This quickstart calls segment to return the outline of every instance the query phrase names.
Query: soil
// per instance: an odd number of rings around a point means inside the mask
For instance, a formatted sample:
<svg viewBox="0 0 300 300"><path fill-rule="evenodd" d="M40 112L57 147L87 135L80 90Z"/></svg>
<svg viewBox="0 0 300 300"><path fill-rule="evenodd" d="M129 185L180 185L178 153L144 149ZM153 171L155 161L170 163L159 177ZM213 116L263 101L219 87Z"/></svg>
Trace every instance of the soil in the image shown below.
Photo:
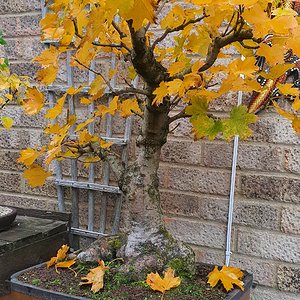
<svg viewBox="0 0 300 300"><path fill-rule="evenodd" d="M19 276L20 281L46 289L73 295L84 297L91 299L112 300L161 300L163 295L159 292L151 290L147 284L143 281L139 282L129 282L128 278L122 274L118 273L114 274L112 266L109 271L105 274L104 281L104 288L95 294L90 291L90 285L79 286L80 279L87 274L89 268L96 265L84 265L80 264L73 268L77 273L76 278L73 271L65 269L59 269L59 274L56 273L54 267L47 269L46 265L26 272ZM168 291L164 295L163 300L222 300L228 295L220 285L212 289L207 283L207 275L211 270L209 266L200 264L197 268L197 272L195 277L191 279L182 279L179 286Z"/></svg>

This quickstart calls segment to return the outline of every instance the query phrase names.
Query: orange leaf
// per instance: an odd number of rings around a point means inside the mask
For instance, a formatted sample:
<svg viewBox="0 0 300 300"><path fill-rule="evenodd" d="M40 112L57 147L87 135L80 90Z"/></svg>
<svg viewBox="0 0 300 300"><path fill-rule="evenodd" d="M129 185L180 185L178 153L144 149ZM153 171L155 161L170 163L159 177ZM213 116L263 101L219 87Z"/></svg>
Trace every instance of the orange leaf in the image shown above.
<svg viewBox="0 0 300 300"><path fill-rule="evenodd" d="M33 61L37 62L43 66L45 67L50 66L57 66L58 64L58 60L59 52L57 48L51 45L50 46L50 47L42 52L41 54L33 59Z"/></svg>
<svg viewBox="0 0 300 300"><path fill-rule="evenodd" d="M123 117L127 117L133 114L133 112L136 112L140 114L142 113L138 104L137 100L135 99L128 99L123 101L119 104L120 116Z"/></svg>
<svg viewBox="0 0 300 300"><path fill-rule="evenodd" d="M103 260L99 261L97 262L99 262L99 266L90 270L90 271L86 276L81 278L81 280L87 280L84 282L80 282L80 285L91 284L92 284L91 291L93 291L95 293L99 291L99 290L103 288L104 284L103 279L104 281L104 275L106 270L108 270L108 267L106 267Z"/></svg>
<svg viewBox="0 0 300 300"><path fill-rule="evenodd" d="M25 111L28 115L32 115L36 114L40 111L44 104L44 95L40 92L34 87L35 88L29 88L26 93L27 98L23 104L22 103L22 107L26 110Z"/></svg>
<svg viewBox="0 0 300 300"><path fill-rule="evenodd" d="M47 118L53 120L60 114L62 113L63 107L66 98L66 94L59 99L57 101L56 105L52 108L48 110L45 116L45 118Z"/></svg>
<svg viewBox="0 0 300 300"><path fill-rule="evenodd" d="M164 292L180 285L181 281L179 277L174 277L174 271L172 268L168 268L164 274L164 278L161 278L159 274L157 272L148 274L146 281L146 282L150 287L151 289L159 291L162 293L166 293Z"/></svg>
<svg viewBox="0 0 300 300"><path fill-rule="evenodd" d="M56 78L58 71L58 67L54 66L55 65L51 65L46 68L42 69L37 72L37 79L46 85L51 85L49 84L53 83Z"/></svg>
<svg viewBox="0 0 300 300"><path fill-rule="evenodd" d="M214 270L208 274L208 282L213 288L220 280L226 290L226 291L230 291L233 287L233 283L242 289L240 290L244 290L244 283L240 280L243 276L243 272L238 268L223 266L221 270L220 271L216 265L214 269Z"/></svg>
<svg viewBox="0 0 300 300"><path fill-rule="evenodd" d="M35 149L28 148L20 151L21 156L17 161L17 162L22 163L27 167L33 164L35 160L39 157L40 153L40 152Z"/></svg>
<svg viewBox="0 0 300 300"><path fill-rule="evenodd" d="M24 177L28 182L29 185L34 188L35 187L43 185L48 177L52 175L50 172L46 172L41 166L34 164L28 169L24 171Z"/></svg>

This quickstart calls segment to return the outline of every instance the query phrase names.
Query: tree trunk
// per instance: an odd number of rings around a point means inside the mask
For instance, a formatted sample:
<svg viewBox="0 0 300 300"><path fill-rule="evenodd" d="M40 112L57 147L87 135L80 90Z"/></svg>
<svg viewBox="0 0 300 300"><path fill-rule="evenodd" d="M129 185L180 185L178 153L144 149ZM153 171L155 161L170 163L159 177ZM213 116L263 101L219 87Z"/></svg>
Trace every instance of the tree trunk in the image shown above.
<svg viewBox="0 0 300 300"><path fill-rule="evenodd" d="M149 102L143 120L142 131L137 141L138 152L136 161L127 168L121 188L124 194L124 203L122 211L122 231L126 232L127 236L126 242L119 253L126 261L124 269L130 270L135 269L134 274L138 277L143 277L150 271L161 271L168 265L174 268L180 269L179 272L189 274L194 273L194 255L191 249L175 239L171 235L166 229L163 221L160 200L158 170L160 158L161 148L165 144L168 132L168 115L169 109L168 105L163 105L158 108L153 108Z"/></svg>

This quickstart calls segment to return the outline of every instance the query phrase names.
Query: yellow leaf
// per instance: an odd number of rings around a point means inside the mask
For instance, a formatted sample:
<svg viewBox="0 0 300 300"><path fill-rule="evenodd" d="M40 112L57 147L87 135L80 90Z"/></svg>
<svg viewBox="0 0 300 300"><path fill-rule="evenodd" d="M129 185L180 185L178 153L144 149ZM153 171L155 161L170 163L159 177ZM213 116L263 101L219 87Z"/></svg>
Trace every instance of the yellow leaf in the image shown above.
<svg viewBox="0 0 300 300"><path fill-rule="evenodd" d="M42 52L41 54L33 59L33 61L37 62L43 66L43 67L54 66L58 67L58 60L59 52L57 48L51 45L50 46L50 47Z"/></svg>
<svg viewBox="0 0 300 300"><path fill-rule="evenodd" d="M63 108L66 96L66 94L59 99L58 100L56 104L53 108L49 109L46 114L45 117L46 118L53 120L60 114L62 113Z"/></svg>
<svg viewBox="0 0 300 300"><path fill-rule="evenodd" d="M214 269L214 270L208 274L208 282L213 288L220 281L221 281L226 291L230 291L233 287L233 283L242 289L240 290L244 290L244 284L240 279L243 277L243 273L240 269L232 267L223 266L221 270L220 271L216 265Z"/></svg>
<svg viewBox="0 0 300 300"><path fill-rule="evenodd" d="M51 65L43 69L38 70L37 75L36 74L37 79L46 85L51 85L49 84L53 83L56 78L58 71L58 67L54 66L55 65Z"/></svg>
<svg viewBox="0 0 300 300"><path fill-rule="evenodd" d="M26 93L27 98L22 105L25 111L28 115L32 115L36 114L40 111L44 104L44 95L40 92L34 87L35 88L29 88Z"/></svg>
<svg viewBox="0 0 300 300"><path fill-rule="evenodd" d="M134 2L134 0L107 0L106 3L106 9L111 10L112 10L115 12L119 11L120 15L122 15L128 13L128 11L132 9Z"/></svg>
<svg viewBox="0 0 300 300"><path fill-rule="evenodd" d="M47 268L51 267L51 266L55 265L56 272L58 273L57 268L68 268L72 270L70 267L74 264L75 264L76 260L74 259L69 260L65 260L67 253L69 249L69 246L65 245L61 245L63 246L57 251L57 255L56 256L51 258L47 263Z"/></svg>
<svg viewBox="0 0 300 300"><path fill-rule="evenodd" d="M136 112L140 114L142 113L140 109L139 105L136 99L128 99L123 101L119 104L119 108L117 108L121 111L120 114L121 117L127 117L133 114L133 112Z"/></svg>
<svg viewBox="0 0 300 300"><path fill-rule="evenodd" d="M130 66L128 69L128 77L132 80L134 80L137 75L137 74L133 66Z"/></svg>
<svg viewBox="0 0 300 300"><path fill-rule="evenodd" d="M74 259L70 259L72 260L61 261L56 263L55 266L56 270L58 268L70 268L74 263L75 265L76 260Z"/></svg>
<svg viewBox="0 0 300 300"><path fill-rule="evenodd" d="M274 44L272 47L272 51L269 50L271 50L270 46L266 45L267 44L262 44L259 49L258 49L256 54L260 56L264 56L266 59L269 65L273 66L274 65L279 64L283 64L284 62L284 54L286 53L287 49L284 47L277 44Z"/></svg>
<svg viewBox="0 0 300 300"><path fill-rule="evenodd" d="M186 65L186 62L184 61L179 61L174 63L168 68L168 74L169 72L170 76L172 76L182 71L182 69L183 71Z"/></svg>
<svg viewBox="0 0 300 300"><path fill-rule="evenodd" d="M1 117L4 128L9 129L13 126L14 121L9 117L2 117L4 116Z"/></svg>
<svg viewBox="0 0 300 300"><path fill-rule="evenodd" d="M291 17L297 16L297 12L291 8L282 7L278 7L280 8L277 8L272 11L272 15L277 16L293 16Z"/></svg>
<svg viewBox="0 0 300 300"><path fill-rule="evenodd" d="M80 99L80 103L84 105L90 105L93 101L92 100L85 97L81 97Z"/></svg>
<svg viewBox="0 0 300 300"><path fill-rule="evenodd" d="M85 281L80 282L80 285L91 284L92 284L91 291L93 291L95 293L99 291L99 290L103 288L104 284L103 279L104 281L104 275L106 270L108 270L108 267L106 267L103 260L99 261L98 260L99 265L98 267L91 269L89 273L84 277L83 277L80 279Z"/></svg>
<svg viewBox="0 0 300 300"><path fill-rule="evenodd" d="M77 132L84 128L86 126L94 121L94 118L89 118L91 119L87 119L85 122L78 124L74 132Z"/></svg>
<svg viewBox="0 0 300 300"><path fill-rule="evenodd" d="M78 86L80 87L76 88L72 86L65 92L69 95L74 95L78 93L82 90L83 86Z"/></svg>
<svg viewBox="0 0 300 300"><path fill-rule="evenodd" d="M160 83L159 87L155 89L153 93L155 96L154 101L153 99L152 105L156 105L157 106L163 102L164 96L165 98L168 94L168 87L167 83L163 81L163 82Z"/></svg>
<svg viewBox="0 0 300 300"><path fill-rule="evenodd" d="M286 111L281 108L280 107L274 100L273 103L273 104L278 114L279 114L285 118L289 119L290 120L294 120L295 116L294 114Z"/></svg>
<svg viewBox="0 0 300 300"><path fill-rule="evenodd" d="M20 153L21 157L17 160L17 162L22 163L27 167L33 164L35 160L39 157L40 153L40 152L35 149L27 148L28 149L21 150Z"/></svg>
<svg viewBox="0 0 300 300"><path fill-rule="evenodd" d="M61 128L61 126L57 123L53 124L51 124L47 126L44 130L45 133L50 134L57 134Z"/></svg>
<svg viewBox="0 0 300 300"><path fill-rule="evenodd" d="M290 30L297 28L298 24L296 18L289 16L283 15L282 15L274 17L271 21L271 26L274 32L278 34L289 34Z"/></svg>
<svg viewBox="0 0 300 300"><path fill-rule="evenodd" d="M294 100L293 105L292 103L292 108L296 111L300 110L300 100L298 95Z"/></svg>
<svg viewBox="0 0 300 300"><path fill-rule="evenodd" d="M106 149L110 148L110 146L114 143L112 142L108 142L104 140L101 140L100 142L100 146L102 149Z"/></svg>
<svg viewBox="0 0 300 300"><path fill-rule="evenodd" d="M90 86L90 89L88 93L91 95L95 95L97 92L103 88L104 81L102 77L98 75L97 75L95 79L93 81Z"/></svg>
<svg viewBox="0 0 300 300"><path fill-rule="evenodd" d="M293 87L293 84L291 84L285 83L287 84L277 84L277 86L282 94L286 95L290 95L295 96L299 95L299 91L298 89Z"/></svg>
<svg viewBox="0 0 300 300"><path fill-rule="evenodd" d="M146 283L150 286L151 289L165 293L165 291L169 290L180 285L181 281L179 277L175 277L174 275L174 271L172 268L168 268L164 274L164 278L161 278L159 274L157 272L155 273L151 273L147 275Z"/></svg>
<svg viewBox="0 0 300 300"><path fill-rule="evenodd" d="M293 119L292 125L295 131L300 134L300 118L296 116L295 115L294 121Z"/></svg>
<svg viewBox="0 0 300 300"><path fill-rule="evenodd" d="M117 96L116 95L110 103L108 107L103 105L99 105L98 108L98 110L96 114L97 115L102 117L106 115L104 114L110 113L108 114L114 115L116 112L118 108L118 101L119 97Z"/></svg>
<svg viewBox="0 0 300 300"><path fill-rule="evenodd" d="M33 165L28 169L24 171L24 177L28 182L29 185L34 188L35 187L43 185L48 177L52 175L50 172L46 172L41 166L34 164L36 165Z"/></svg>
<svg viewBox="0 0 300 300"><path fill-rule="evenodd" d="M126 11L122 16L122 13L119 14L127 20L132 19L133 21L133 26L135 30L137 30L142 27L144 21L146 18L149 22L154 23L155 21L155 13L154 11L156 7L156 0L134 0L134 3L131 9ZM129 3L132 1L130 0L126 0L128 1L123 1Z"/></svg>

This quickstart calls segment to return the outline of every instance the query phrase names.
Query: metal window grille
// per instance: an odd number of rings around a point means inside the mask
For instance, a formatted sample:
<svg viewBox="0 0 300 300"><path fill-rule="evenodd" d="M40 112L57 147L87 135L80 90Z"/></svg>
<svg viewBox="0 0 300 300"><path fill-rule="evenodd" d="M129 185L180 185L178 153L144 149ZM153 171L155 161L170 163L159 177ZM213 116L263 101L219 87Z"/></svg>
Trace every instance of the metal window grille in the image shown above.
<svg viewBox="0 0 300 300"><path fill-rule="evenodd" d="M71 190L72 216L72 222L71 233L76 236L94 237L112 235L118 233L121 212L122 200L123 195L119 187L110 184L110 168L107 162L103 162L103 179L101 183L95 183L95 167L93 163L89 167L87 181L80 181L78 174L78 162L72 158L70 169L70 178L66 179L63 175L61 162L55 161L54 165L56 176L56 180L58 203L58 209L62 212L66 210L64 192L64 188L68 186ZM128 143L131 135L132 121L130 117L126 119L125 128L123 137L113 137L113 130L112 125L113 119L111 115L107 115L105 121L106 133L102 138L108 141L112 141L116 145L122 146L122 162L126 165L128 161ZM70 65L72 54L69 50L67 53L66 68L67 86L48 86L47 90L49 99L49 106L52 107L56 104L56 96L57 92L65 92L70 86L74 86L74 69ZM88 217L86 230L80 227L79 190L86 190L88 197ZM117 196L115 202L112 222L110 232L106 232L107 224L107 214L108 198L109 194L113 194ZM76 96L67 95L69 114L72 115L76 114L75 99ZM95 205L100 205L100 224L94 224L95 210ZM116 69L116 57L112 53L110 64L111 69ZM88 79L90 84L95 79L95 75L93 71L88 71ZM95 134L95 126L94 122L88 125L88 130L90 134ZM41 0L42 11L43 18L47 12L47 8L44 0ZM94 102L88 106L88 114L91 115L94 110ZM110 82L112 88L116 89L116 74ZM43 42L48 46L56 42L47 40ZM101 199L95 198L97 192L101 192ZM92 61L90 68L94 69L96 61ZM84 87L81 92L88 93L88 87ZM134 87L138 85L137 78L133 83ZM71 133L74 132L74 128L71 128ZM77 242L72 241L75 245Z"/></svg>

